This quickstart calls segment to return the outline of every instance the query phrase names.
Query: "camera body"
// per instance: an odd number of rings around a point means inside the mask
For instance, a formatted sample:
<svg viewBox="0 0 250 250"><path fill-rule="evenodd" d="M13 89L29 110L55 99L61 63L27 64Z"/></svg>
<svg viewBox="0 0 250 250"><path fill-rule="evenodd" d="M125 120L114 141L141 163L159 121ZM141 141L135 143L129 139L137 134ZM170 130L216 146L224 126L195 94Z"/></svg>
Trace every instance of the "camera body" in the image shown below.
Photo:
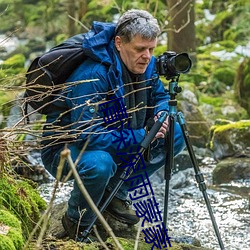
<svg viewBox="0 0 250 250"><path fill-rule="evenodd" d="M156 65L157 73L162 76L165 76L168 80L178 76L182 73L187 73L190 69L192 65L192 62L190 58L187 53L183 53L177 54L173 51L169 51L165 52L157 58L156 63Z"/></svg>

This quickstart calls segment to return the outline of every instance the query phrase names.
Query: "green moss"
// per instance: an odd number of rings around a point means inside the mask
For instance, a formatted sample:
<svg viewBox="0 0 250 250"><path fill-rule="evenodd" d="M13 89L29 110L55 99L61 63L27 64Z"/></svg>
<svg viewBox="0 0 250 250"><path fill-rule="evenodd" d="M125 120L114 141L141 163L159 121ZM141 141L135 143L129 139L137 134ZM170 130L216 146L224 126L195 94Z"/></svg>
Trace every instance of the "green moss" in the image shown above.
<svg viewBox="0 0 250 250"><path fill-rule="evenodd" d="M2 67L3 71L4 69L8 69L12 67L19 68L23 68L25 63L25 58L23 54L18 54L14 55L3 62Z"/></svg>
<svg viewBox="0 0 250 250"><path fill-rule="evenodd" d="M20 86L25 80L25 71L26 73L25 66L25 56L22 54L16 54L6 60L1 64L0 83L1 85L16 86Z"/></svg>
<svg viewBox="0 0 250 250"><path fill-rule="evenodd" d="M234 131L235 137L238 141L245 142L246 140L246 143L250 141L250 133L245 133L245 131L249 130L250 126L250 120L241 120L243 121L233 122L223 125L215 125L211 127L210 132L210 142L209 146L212 151L214 148L213 141L214 143L215 137L223 144L224 143L233 148L235 146L229 141L224 141L230 139L230 137L225 135Z"/></svg>
<svg viewBox="0 0 250 250"><path fill-rule="evenodd" d="M4 224L17 229L17 230L21 230L21 225L20 221L15 217L17 216L15 216L6 210L2 209L0 211L0 221Z"/></svg>
<svg viewBox="0 0 250 250"><path fill-rule="evenodd" d="M0 212L0 222L2 225L10 227L8 230L8 233L5 235L1 235L0 233L0 249L21 249L24 243L23 237L22 234L21 224L19 220L12 214L9 211L1 209Z"/></svg>
<svg viewBox="0 0 250 250"><path fill-rule="evenodd" d="M23 232L25 239L33 229L35 224L40 218L40 211L45 209L46 205L45 201L41 198L37 191L28 183L22 180L15 180L8 176L3 176L5 177L0 179L0 206L3 206L16 216L21 222Z"/></svg>
<svg viewBox="0 0 250 250"><path fill-rule="evenodd" d="M234 51L237 45L234 40L222 40L224 41L220 41L218 44L222 47L227 51L230 52Z"/></svg>
<svg viewBox="0 0 250 250"><path fill-rule="evenodd" d="M11 91L6 91L7 90L3 91L0 91L0 107L2 111L3 109L4 104L7 105L6 103L11 101L15 99L16 97L16 93L15 93ZM9 102L8 106L11 106Z"/></svg>
<svg viewBox="0 0 250 250"><path fill-rule="evenodd" d="M216 69L214 72L214 79L216 79L222 83L223 83L229 86L232 86L234 82L235 74L235 70L231 69L227 67L223 67Z"/></svg>
<svg viewBox="0 0 250 250"><path fill-rule="evenodd" d="M12 228L11 228L7 236L11 239L14 245L17 250L22 248L22 247L24 244L24 240L22 235L22 231L20 230L21 231L16 231L16 229Z"/></svg>
<svg viewBox="0 0 250 250"><path fill-rule="evenodd" d="M221 125L220 127L220 125L216 126L215 127L214 133L218 133L223 132L234 129L240 130L242 129L249 128L250 126L250 121L238 121L240 122L230 123L225 125Z"/></svg>
<svg viewBox="0 0 250 250"><path fill-rule="evenodd" d="M15 246L12 240L6 235L1 235L0 233L0 249L7 250L16 250Z"/></svg>
<svg viewBox="0 0 250 250"><path fill-rule="evenodd" d="M223 96L222 98L221 96L215 97L207 95L201 95L199 98L200 103L204 103L209 104L215 107L221 107L224 102Z"/></svg>

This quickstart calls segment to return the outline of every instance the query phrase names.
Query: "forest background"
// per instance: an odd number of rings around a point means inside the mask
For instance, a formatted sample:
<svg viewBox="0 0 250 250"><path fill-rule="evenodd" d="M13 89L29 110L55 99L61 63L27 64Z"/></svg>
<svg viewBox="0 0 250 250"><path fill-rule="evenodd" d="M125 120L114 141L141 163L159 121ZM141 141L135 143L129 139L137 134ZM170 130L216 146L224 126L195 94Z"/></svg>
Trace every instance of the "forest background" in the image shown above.
<svg viewBox="0 0 250 250"><path fill-rule="evenodd" d="M238 111L230 114L226 117L233 120L247 119L250 113L250 105L247 99L250 90L249 69L250 7L249 1L245 0L236 1L232 0L223 1L217 0L213 1L209 0L165 1L154 0L144 1L119 1L107 0L103 1L45 0L41 1L23 0L0 0L1 25L0 32L4 36L0 43L0 61L1 65L0 78L1 89L0 94L0 105L5 103L17 95L18 91L17 86L23 86L25 81L25 73L30 62L38 55L73 35L86 32L91 26L93 20L115 22L120 14L126 10L132 8L146 9L158 19L162 32L159 38L158 46L155 51L155 57L167 51L188 52L192 59L193 66L189 74L181 77L181 81L186 81L198 91L200 104L213 105L213 113L219 118L225 116L219 112L221 107L233 103ZM10 110L10 105L2 106L3 119L1 127L5 126L5 120ZM7 43L16 39L20 42L11 51L6 48ZM5 85L8 89L7 93Z"/></svg>

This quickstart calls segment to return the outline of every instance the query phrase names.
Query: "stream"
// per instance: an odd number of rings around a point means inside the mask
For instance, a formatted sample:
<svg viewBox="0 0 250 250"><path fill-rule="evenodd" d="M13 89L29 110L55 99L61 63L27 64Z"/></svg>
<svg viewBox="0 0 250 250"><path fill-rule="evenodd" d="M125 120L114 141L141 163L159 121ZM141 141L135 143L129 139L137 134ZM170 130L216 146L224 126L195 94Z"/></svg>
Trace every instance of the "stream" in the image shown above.
<svg viewBox="0 0 250 250"><path fill-rule="evenodd" d="M203 247L207 247L216 250L220 249L218 242L202 193L197 186L193 168L188 168L174 173L170 181L170 186L168 210L168 221L169 235L177 240L186 238L197 239ZM250 180L244 180L234 181L228 184L212 185L212 171L216 164L212 158L206 157L202 162L200 168L203 174L207 188L207 192L219 230L223 242L226 250L250 250L250 202L249 198L250 188ZM160 204L160 211L164 211L165 182L162 178L158 171L150 180L155 196ZM57 192L55 203L59 203L68 199L72 186L72 182L68 182L59 188ZM53 188L54 181L40 185L39 190L43 198L48 202L51 196L51 192Z"/></svg>

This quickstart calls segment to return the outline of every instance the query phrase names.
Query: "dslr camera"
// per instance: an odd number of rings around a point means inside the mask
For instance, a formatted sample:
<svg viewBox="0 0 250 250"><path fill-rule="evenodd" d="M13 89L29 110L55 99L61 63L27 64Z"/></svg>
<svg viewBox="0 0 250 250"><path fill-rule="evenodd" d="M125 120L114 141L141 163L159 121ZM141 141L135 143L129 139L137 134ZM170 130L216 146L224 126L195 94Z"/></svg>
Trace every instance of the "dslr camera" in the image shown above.
<svg viewBox="0 0 250 250"><path fill-rule="evenodd" d="M157 72L160 76L164 76L167 80L173 79L173 78L178 76L182 73L187 73L190 69L192 65L192 61L187 53L185 53L175 54L177 53L172 51L169 51L165 52L157 58L156 62L156 66Z"/></svg>

